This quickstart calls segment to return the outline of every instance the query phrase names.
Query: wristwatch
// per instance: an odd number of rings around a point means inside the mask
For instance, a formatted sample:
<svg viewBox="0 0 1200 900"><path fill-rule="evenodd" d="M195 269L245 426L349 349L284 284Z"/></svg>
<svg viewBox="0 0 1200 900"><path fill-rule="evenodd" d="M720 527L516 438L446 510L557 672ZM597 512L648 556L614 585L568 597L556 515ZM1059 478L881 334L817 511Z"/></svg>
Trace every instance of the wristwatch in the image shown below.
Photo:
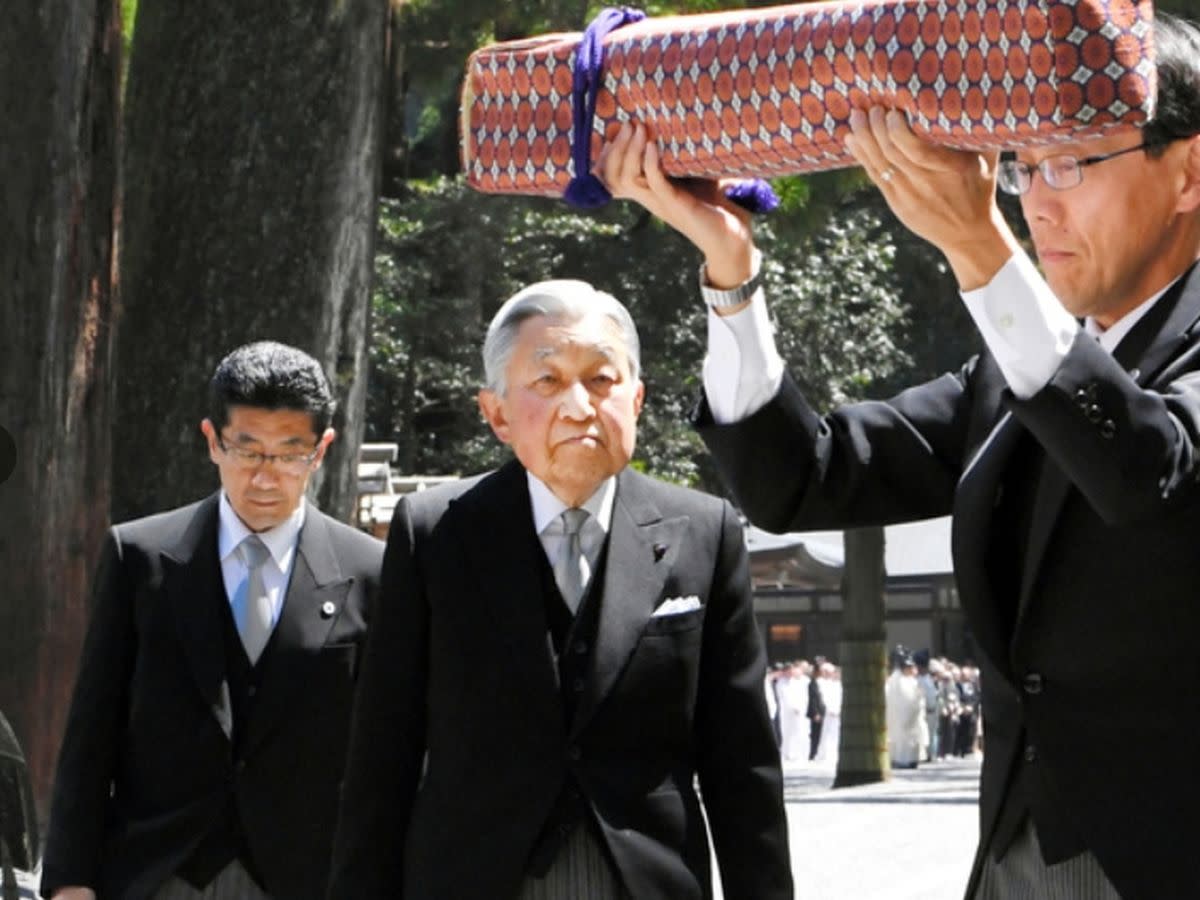
<svg viewBox="0 0 1200 900"><path fill-rule="evenodd" d="M760 286L761 252L755 247L752 263L751 278L731 289L719 289L711 286L708 280L706 266L702 262L698 272L700 290L707 305L716 310L732 308L740 305L751 299Z"/></svg>

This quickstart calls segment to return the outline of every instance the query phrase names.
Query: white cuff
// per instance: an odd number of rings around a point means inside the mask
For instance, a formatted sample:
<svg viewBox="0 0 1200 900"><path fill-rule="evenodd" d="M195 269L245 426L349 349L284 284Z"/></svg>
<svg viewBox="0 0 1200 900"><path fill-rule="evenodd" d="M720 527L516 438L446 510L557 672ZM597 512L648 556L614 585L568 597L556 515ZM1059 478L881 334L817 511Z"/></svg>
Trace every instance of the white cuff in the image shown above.
<svg viewBox="0 0 1200 900"><path fill-rule="evenodd" d="M762 287L754 291L749 306L735 314L720 316L710 307L708 311L708 351L703 364L703 381L710 411L716 424L729 424L746 418L768 403L778 391L783 378L784 364L775 346L771 324Z"/></svg>
<svg viewBox="0 0 1200 900"><path fill-rule="evenodd" d="M1031 397L1047 384L1066 356L1080 326L1076 320L1060 303L1024 252L1018 250L984 287L961 294L966 307L1014 394L1022 400Z"/></svg>

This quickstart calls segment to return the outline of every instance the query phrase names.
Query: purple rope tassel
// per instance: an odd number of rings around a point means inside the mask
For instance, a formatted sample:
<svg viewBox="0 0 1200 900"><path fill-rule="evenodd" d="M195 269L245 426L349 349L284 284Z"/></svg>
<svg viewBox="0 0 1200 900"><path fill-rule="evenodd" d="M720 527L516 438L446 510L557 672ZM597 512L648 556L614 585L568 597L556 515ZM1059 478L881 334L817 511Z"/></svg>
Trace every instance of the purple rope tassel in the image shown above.
<svg viewBox="0 0 1200 900"><path fill-rule="evenodd" d="M768 213L780 206L780 200L767 180L759 178L741 180L729 185L724 192L726 197L753 214L760 213Z"/></svg>
<svg viewBox="0 0 1200 900"><path fill-rule="evenodd" d="M609 8L602 10L587 27L577 51L573 74L572 99L573 118L572 155L575 174L563 195L566 202L579 208L598 208L611 200L611 195L600 180L591 173L590 142L604 59L603 38L614 30L645 18L645 12L627 7Z"/></svg>

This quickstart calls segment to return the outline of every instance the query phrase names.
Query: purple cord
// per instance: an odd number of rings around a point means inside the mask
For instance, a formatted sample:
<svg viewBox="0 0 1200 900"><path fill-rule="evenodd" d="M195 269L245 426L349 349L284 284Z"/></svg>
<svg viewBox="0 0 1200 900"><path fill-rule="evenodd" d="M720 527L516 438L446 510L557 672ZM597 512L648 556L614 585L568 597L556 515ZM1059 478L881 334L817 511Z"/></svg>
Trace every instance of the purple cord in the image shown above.
<svg viewBox="0 0 1200 900"><path fill-rule="evenodd" d="M625 7L615 8L610 7L601 10L585 30L577 51L573 72L572 101L573 122L572 155L575 173L564 194L565 201L578 208L596 208L604 205L611 199L611 195L599 178L591 173L590 141L604 58L603 39L613 30L645 18L645 13L640 10Z"/></svg>
<svg viewBox="0 0 1200 900"><path fill-rule="evenodd" d="M603 39L612 31L645 18L643 11L627 7L610 7L602 9L585 30L577 50L572 79L572 157L575 173L564 193L564 200L574 207L588 209L602 207L613 198L600 179L591 172L590 147L598 93L601 84L604 59ZM779 205L779 200L768 183L763 178L735 182L724 191L727 197L752 213L769 212Z"/></svg>

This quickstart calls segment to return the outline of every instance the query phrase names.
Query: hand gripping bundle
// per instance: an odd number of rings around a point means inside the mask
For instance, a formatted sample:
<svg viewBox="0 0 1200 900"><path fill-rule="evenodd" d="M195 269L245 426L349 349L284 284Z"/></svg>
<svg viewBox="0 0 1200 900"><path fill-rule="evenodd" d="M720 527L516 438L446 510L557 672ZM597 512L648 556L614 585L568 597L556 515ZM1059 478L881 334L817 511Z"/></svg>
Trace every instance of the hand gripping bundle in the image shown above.
<svg viewBox="0 0 1200 900"><path fill-rule="evenodd" d="M561 34L497 44L475 51L468 63L461 104L461 159L469 184L484 192L563 196L586 207L606 198L587 182L589 164L624 121L647 122L658 142L665 172L673 176L763 178L855 165L842 145L851 109L876 101L907 110L913 129L940 144L967 149L1000 149L1054 142L1142 124L1154 113L1155 77L1150 2L1126 0L869 0L865 2L826 2L648 20L630 9L605 9L585 34Z"/></svg>

